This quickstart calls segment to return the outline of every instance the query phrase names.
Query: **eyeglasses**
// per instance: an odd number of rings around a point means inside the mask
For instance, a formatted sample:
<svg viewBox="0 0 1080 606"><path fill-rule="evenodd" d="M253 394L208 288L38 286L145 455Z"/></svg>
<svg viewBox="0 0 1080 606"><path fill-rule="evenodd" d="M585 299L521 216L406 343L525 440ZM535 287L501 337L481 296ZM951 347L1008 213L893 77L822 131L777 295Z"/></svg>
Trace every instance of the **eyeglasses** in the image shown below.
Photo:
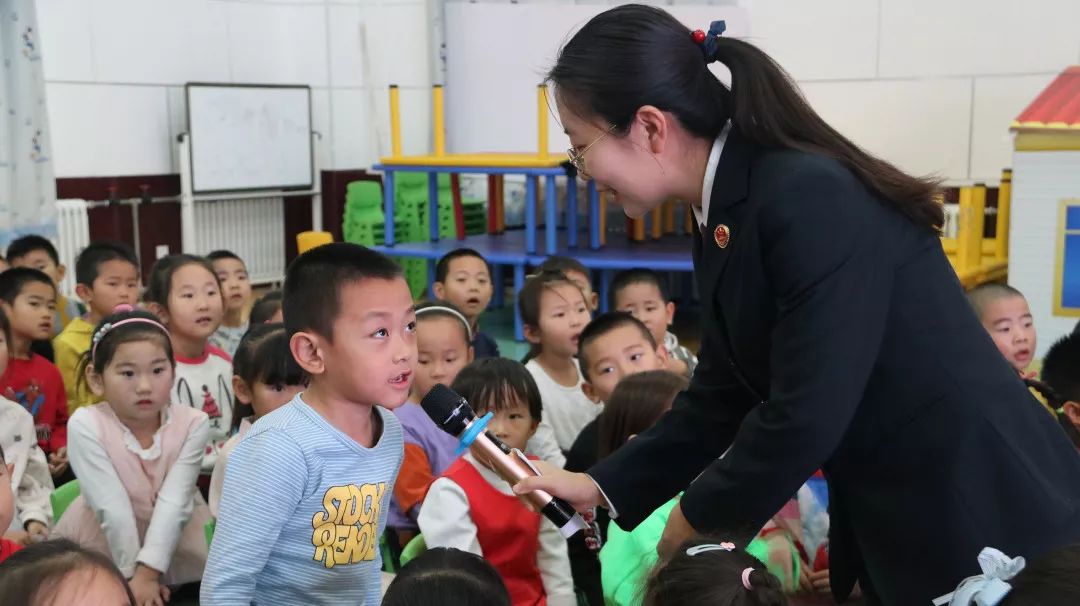
<svg viewBox="0 0 1080 606"><path fill-rule="evenodd" d="M616 129L616 125L611 125L608 129L581 150L580 151L572 147L567 150L567 155L572 166L580 173L587 175L585 167L585 154L595 145Z"/></svg>

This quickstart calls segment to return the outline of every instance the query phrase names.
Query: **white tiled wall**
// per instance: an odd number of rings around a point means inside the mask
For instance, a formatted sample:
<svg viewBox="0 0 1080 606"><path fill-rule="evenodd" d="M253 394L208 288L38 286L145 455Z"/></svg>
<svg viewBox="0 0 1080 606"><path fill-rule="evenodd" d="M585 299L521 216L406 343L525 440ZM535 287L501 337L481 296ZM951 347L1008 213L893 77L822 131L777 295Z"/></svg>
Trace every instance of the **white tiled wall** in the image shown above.
<svg viewBox="0 0 1080 606"><path fill-rule="evenodd" d="M430 95L432 51L428 29L430 0L37 0L58 177L175 172L173 140L185 127L183 84L189 81L246 82L305 84L313 86L313 122L324 138L317 150L322 167L365 168L389 151L389 121L385 87L392 82L402 86L403 146L410 153L430 150ZM654 0L657 5L737 5L750 12L750 39L768 51L792 74L821 113L855 141L916 173L938 173L951 181L994 180L1011 160L1008 124L1063 66L1080 62L1080 1L1070 0ZM619 4L618 0L517 0L532 5ZM490 49L505 56L518 46ZM509 4L512 0L481 0L489 4ZM489 116L490 124L501 124L498 114ZM451 127L457 109L448 106ZM505 39L479 31L493 41Z"/></svg>

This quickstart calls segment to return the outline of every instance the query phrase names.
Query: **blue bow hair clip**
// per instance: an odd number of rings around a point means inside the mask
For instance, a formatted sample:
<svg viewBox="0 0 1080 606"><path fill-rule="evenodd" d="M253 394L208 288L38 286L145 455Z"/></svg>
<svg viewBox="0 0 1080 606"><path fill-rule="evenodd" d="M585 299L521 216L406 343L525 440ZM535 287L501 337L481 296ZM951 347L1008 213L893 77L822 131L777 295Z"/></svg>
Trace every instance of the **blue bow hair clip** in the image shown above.
<svg viewBox="0 0 1080 606"><path fill-rule="evenodd" d="M1023 557L1010 558L997 549L986 547L979 553L978 560L983 574L967 578L961 582L955 591L934 600L934 606L996 606L1013 588L1008 582L1025 568L1025 561Z"/></svg>
<svg viewBox="0 0 1080 606"><path fill-rule="evenodd" d="M691 34L693 41L700 46L706 63L711 63L717 60L717 40L726 30L726 22L722 20L711 22L708 33L698 30L693 31Z"/></svg>

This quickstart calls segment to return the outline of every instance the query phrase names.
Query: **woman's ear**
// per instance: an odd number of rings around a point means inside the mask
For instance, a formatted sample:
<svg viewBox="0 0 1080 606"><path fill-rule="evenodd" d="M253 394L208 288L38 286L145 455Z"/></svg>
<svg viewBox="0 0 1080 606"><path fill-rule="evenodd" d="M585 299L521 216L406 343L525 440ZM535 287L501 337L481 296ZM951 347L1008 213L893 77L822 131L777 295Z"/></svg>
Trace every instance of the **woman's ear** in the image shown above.
<svg viewBox="0 0 1080 606"><path fill-rule="evenodd" d="M320 344L321 340L316 334L305 332L297 332L290 338L289 345L291 353L299 366L311 376L325 373L325 359Z"/></svg>
<svg viewBox="0 0 1080 606"><path fill-rule="evenodd" d="M667 139L670 134L668 126L668 117L665 113L654 106L644 105L638 109L635 115L635 124L642 128L647 138L647 149L655 155L661 154L666 147Z"/></svg>
<svg viewBox="0 0 1080 606"><path fill-rule="evenodd" d="M102 377L94 369L92 363L87 363L85 370L85 378L88 386L93 394L98 397L104 397L104 387Z"/></svg>
<svg viewBox="0 0 1080 606"><path fill-rule="evenodd" d="M251 405L253 398L252 392L247 383L238 375L234 374L232 378L233 391L238 401L246 405Z"/></svg>

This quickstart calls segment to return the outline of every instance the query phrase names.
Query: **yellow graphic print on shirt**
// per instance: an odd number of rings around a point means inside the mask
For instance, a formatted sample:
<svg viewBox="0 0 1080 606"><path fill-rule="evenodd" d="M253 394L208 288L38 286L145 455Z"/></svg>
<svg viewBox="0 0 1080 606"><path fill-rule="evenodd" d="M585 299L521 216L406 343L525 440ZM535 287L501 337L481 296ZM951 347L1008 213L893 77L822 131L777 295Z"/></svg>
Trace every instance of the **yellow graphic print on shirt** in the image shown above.
<svg viewBox="0 0 1080 606"><path fill-rule="evenodd" d="M312 519L313 533L312 542L315 547L313 560L322 562L327 569L339 564L354 564L375 559L378 540L377 529L386 482L375 484L333 486L326 491L323 498L323 511L316 512Z"/></svg>

